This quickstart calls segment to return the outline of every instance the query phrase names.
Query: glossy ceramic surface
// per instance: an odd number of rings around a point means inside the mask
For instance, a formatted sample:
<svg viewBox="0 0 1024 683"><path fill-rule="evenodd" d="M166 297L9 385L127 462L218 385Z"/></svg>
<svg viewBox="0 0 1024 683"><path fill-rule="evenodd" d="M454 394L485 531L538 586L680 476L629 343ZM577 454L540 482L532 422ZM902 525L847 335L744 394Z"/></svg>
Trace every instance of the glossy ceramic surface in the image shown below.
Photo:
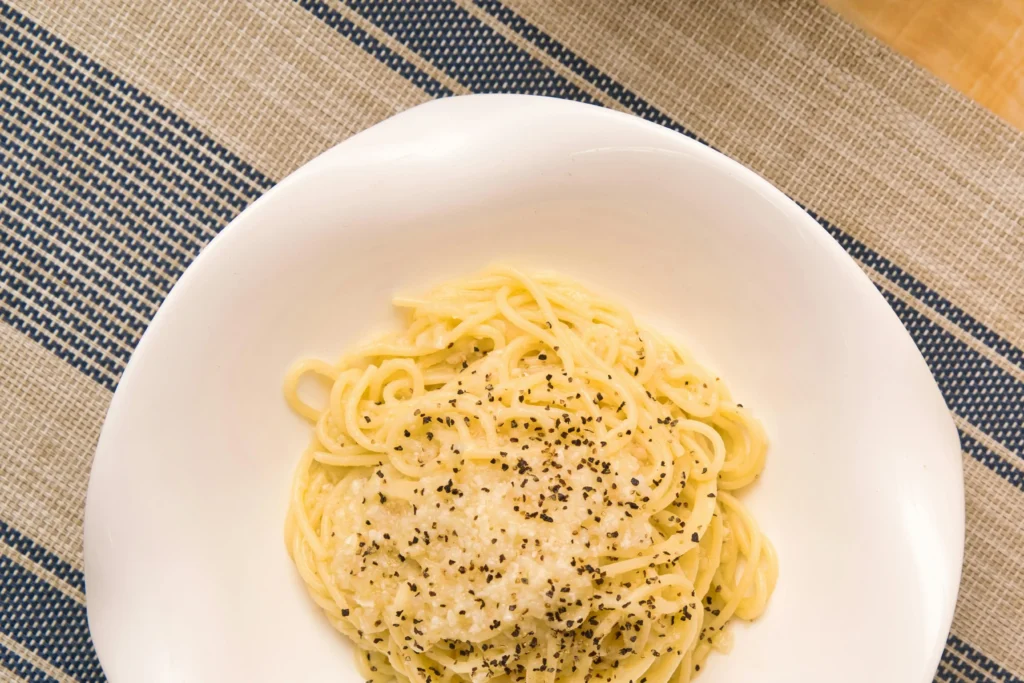
<svg viewBox="0 0 1024 683"><path fill-rule="evenodd" d="M113 681L360 681L349 650L308 598L283 546L283 525L292 470L308 438L307 426L288 411L279 388L286 369L299 355L330 357L392 323L389 298L499 261L559 270L630 306L641 319L688 345L764 422L772 444L764 474L745 499L779 551L781 577L767 613L753 625L736 627L732 654L712 656L699 683L804 681L922 683L931 681L952 616L962 561L964 518L962 474L957 433L924 362L888 305L840 247L794 203L751 171L694 141L633 117L570 102L510 96L478 96L436 101L413 109L348 140L303 167L246 210L205 249L175 286L139 345L116 391L97 450L86 510L86 573L90 627L104 668Z"/></svg>

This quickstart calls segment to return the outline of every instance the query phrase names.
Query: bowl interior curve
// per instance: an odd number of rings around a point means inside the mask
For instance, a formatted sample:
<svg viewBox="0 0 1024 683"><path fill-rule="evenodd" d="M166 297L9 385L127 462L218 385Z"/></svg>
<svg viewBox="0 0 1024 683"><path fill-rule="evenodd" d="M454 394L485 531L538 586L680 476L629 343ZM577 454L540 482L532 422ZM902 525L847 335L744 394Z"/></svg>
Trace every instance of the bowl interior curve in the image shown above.
<svg viewBox="0 0 1024 683"><path fill-rule="evenodd" d="M427 104L370 129L312 161L248 209L207 248L176 285L135 353L115 395L98 448L86 508L86 560L90 623L103 666L113 680L359 681L349 650L307 597L283 546L283 524L292 470L308 438L307 425L287 411L280 385L289 363L307 353L329 358L393 323L389 298L498 262L561 271L628 305L641 320L688 345L764 423L772 443L764 475L744 497L780 555L780 579L767 613L753 625L736 627L733 653L711 658L701 683L736 681L930 681L952 617L963 545L962 477L956 432L924 362L886 303L838 245L791 201L751 172L693 141L630 117L577 104L520 97L471 97Z"/></svg>

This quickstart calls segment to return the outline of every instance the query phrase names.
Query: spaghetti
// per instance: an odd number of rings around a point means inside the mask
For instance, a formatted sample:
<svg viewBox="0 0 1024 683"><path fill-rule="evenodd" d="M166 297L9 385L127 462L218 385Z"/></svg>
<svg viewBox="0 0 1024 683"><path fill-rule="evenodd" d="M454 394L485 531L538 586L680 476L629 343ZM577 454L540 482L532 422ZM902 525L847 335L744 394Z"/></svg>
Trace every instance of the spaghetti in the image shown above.
<svg viewBox="0 0 1024 683"><path fill-rule="evenodd" d="M311 595L335 628L357 644L361 670L369 681L402 683L643 681L684 683L700 670L710 651L730 645L725 626L732 618L753 619L763 612L778 575L774 549L733 493L755 481L763 466L767 444L760 426L715 377L677 346L635 324L629 313L564 279L503 268L441 286L424 298L395 301L410 313L407 327L358 349L334 364L315 359L299 361L287 375L284 392L291 407L313 424L313 439L295 472L286 532L287 547ZM311 375L330 387L325 407L311 406L298 395L299 381Z"/></svg>

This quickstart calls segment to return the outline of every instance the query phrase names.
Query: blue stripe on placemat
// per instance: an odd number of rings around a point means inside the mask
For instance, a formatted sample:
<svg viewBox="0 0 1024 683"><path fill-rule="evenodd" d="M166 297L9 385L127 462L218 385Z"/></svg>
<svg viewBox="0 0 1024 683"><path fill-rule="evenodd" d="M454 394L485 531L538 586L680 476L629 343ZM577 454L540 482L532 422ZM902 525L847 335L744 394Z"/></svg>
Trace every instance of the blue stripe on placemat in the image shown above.
<svg viewBox="0 0 1024 683"><path fill-rule="evenodd" d="M800 205L838 241L854 258L883 276L995 352L1019 368L1024 369L1024 351L983 324L891 261L840 229L814 212Z"/></svg>
<svg viewBox="0 0 1024 683"><path fill-rule="evenodd" d="M0 630L9 637L80 681L105 681L88 632L85 607L8 558L0 555Z"/></svg>
<svg viewBox="0 0 1024 683"><path fill-rule="evenodd" d="M268 178L176 114L75 49L40 28L8 6L0 2L0 16L9 21L2 29L2 36L17 48L4 53L18 66L32 74L30 80L13 68L5 75L74 122L79 129L58 125L60 132L87 146L103 144L103 158L117 165L112 169L103 166L98 172L118 185L123 181L125 173L140 174L147 185L160 191L159 197L145 196L147 200L162 200L174 203L179 212L167 208L166 202L155 205L155 216L184 212L192 218L181 225L187 228L194 220L192 202L218 214L204 223L213 231L272 185ZM150 228L164 229L160 223Z"/></svg>
<svg viewBox="0 0 1024 683"><path fill-rule="evenodd" d="M1009 462L986 447L974 438L958 428L958 432L962 450L976 460L983 464L1017 488L1024 491L1024 471L1013 462Z"/></svg>
<svg viewBox="0 0 1024 683"><path fill-rule="evenodd" d="M478 93L529 92L542 93L549 96L596 104L595 99L572 83L523 51L453 2L394 2L370 0L346 0L345 4L472 91Z"/></svg>
<svg viewBox="0 0 1024 683"><path fill-rule="evenodd" d="M37 565L50 572L67 583L74 588L85 593L84 574L56 555L15 529L0 519L0 539L5 545L19 553Z"/></svg>
<svg viewBox="0 0 1024 683"><path fill-rule="evenodd" d="M118 92L123 83L111 74L104 72L73 50L35 31L30 35L7 26L3 35L19 48L7 54L14 64L1 67L6 80L5 115L14 116L29 134L28 139L42 138L52 142L47 150L31 161L53 173L64 173L60 183L81 179L72 187L101 214L109 214L109 228L114 236L126 240L147 259L167 269L166 257L194 256L199 246L272 184L268 178L245 166L223 148L194 131L199 144L180 134L174 115L144 98L132 102L132 93ZM145 241L126 233L121 227L141 220L147 222ZM146 264L137 260L129 265L149 277ZM132 177L132 193L123 192L125 177ZM166 280L154 283L164 292L170 281ZM84 78L81 70L85 68L97 78Z"/></svg>
<svg viewBox="0 0 1024 683"><path fill-rule="evenodd" d="M935 681L948 681L959 683L966 681L981 683L1024 683L1021 679L995 664L979 652L955 636L951 634L948 639L940 660L940 665L935 677Z"/></svg>
<svg viewBox="0 0 1024 683"><path fill-rule="evenodd" d="M296 0L298 4L343 36L433 97L445 97L454 95L451 90L396 53L347 19L327 2L320 0Z"/></svg>
<svg viewBox="0 0 1024 683"><path fill-rule="evenodd" d="M27 661L6 647L0 644L0 664L8 671L29 683L57 683L56 680Z"/></svg>
<svg viewBox="0 0 1024 683"><path fill-rule="evenodd" d="M13 63L3 63L3 73L8 82L8 97L17 99L18 105L32 115L41 117L34 133L53 140L70 139L79 142L97 138L108 146L106 160L122 165L126 172L137 174L147 183L165 184L175 190L160 197L164 201L155 207L159 212L178 217L196 202L213 214L210 224L229 218L247 203L215 181L228 179L225 169L210 163L195 165L197 150L192 149L191 154L168 146L160 137L168 135L174 144L189 147L183 139L174 140L173 130L152 119L134 119L132 110L123 99L101 83L70 78L72 74L80 75L66 56L28 35L9 29L2 36L15 46L7 55ZM160 163L162 155L174 166L190 167L190 174L174 173L174 167ZM146 165L134 163L134 156L142 154ZM55 129L50 131L42 124L50 124ZM175 238L175 234L165 230L165 235ZM141 150L136 148L137 142L145 145ZM92 176L91 183L102 182ZM148 130L151 125L156 133Z"/></svg>
<svg viewBox="0 0 1024 683"><path fill-rule="evenodd" d="M936 681L950 681L961 683L965 680L980 683L1024 683L1022 679L1003 668L955 635L950 634L940 660L940 665L935 678Z"/></svg>
<svg viewBox="0 0 1024 683"><path fill-rule="evenodd" d="M166 137L166 143L158 150L160 154L174 154L183 153L185 158L198 163L203 169L223 178L232 178L236 173L258 186L265 178L252 165L233 155L224 147L177 114L60 39L38 26L7 3L0 0L0 17L8 23L0 24L3 37L14 39L13 27L17 27L40 42L32 51L46 64L57 65L57 60L42 53L42 45L69 61L75 68L64 71L67 79L60 82L63 87L84 83L109 97L114 104L122 109L129 127L132 121L159 127L161 135ZM215 159L208 157L207 152L216 155ZM124 147L131 147L131 143L125 143Z"/></svg>
<svg viewBox="0 0 1024 683"><path fill-rule="evenodd" d="M38 99L25 94L7 78L10 68L0 63L0 74L6 79L0 83L0 123L3 127L4 176L11 179L24 178L39 188L38 193L49 203L60 201L67 203L67 209L60 209L63 219L111 224L113 236L125 241L142 259L133 258L124 264L112 261L87 245L75 244L75 249L87 249L84 255L114 273L130 267L136 274L138 290L128 302L134 310L146 310L137 297L158 298L173 282L162 272L175 268L168 258L172 249L183 249L194 254L198 250L194 242L183 238L196 228L179 209L170 207L163 197L171 192L155 194L146 190L137 195L123 191L112 178L118 173L129 173L148 184L154 180L150 172L140 172L139 164L132 163L115 149L102 156L94 151L100 147L79 130L62 124L49 108L40 105ZM144 241L134 237L123 228L144 220L157 231L165 232L170 248L156 249L151 242L163 240L159 234ZM47 179L50 184L36 184L33 176ZM107 248L110 239L104 239L99 246ZM52 128L61 128L63 135L53 133ZM66 240L66 232L53 235ZM41 139L48 140L48 145L39 144Z"/></svg>
<svg viewBox="0 0 1024 683"><path fill-rule="evenodd" d="M943 651L934 681L941 681L945 683L965 683L965 681L972 683L992 683L990 678L983 673L974 669L947 648Z"/></svg>
<svg viewBox="0 0 1024 683"><path fill-rule="evenodd" d="M710 146L707 142L635 93L574 53L561 43L528 22L509 8L504 7L500 2L474 0L474 4L483 9L528 41L534 44L575 73L636 115L677 131Z"/></svg>
<svg viewBox="0 0 1024 683"><path fill-rule="evenodd" d="M0 5L0 37L8 43L0 70L0 181L4 251L0 264L5 286L0 292L0 317L109 388L113 388L124 364L167 290L207 241L241 209L271 186L273 182L180 118L6 6Z"/></svg>
<svg viewBox="0 0 1024 683"><path fill-rule="evenodd" d="M1024 683L1021 678L1016 676L956 636L950 634L947 643L963 660L971 663L976 669L983 671L992 679L1001 683Z"/></svg>
<svg viewBox="0 0 1024 683"><path fill-rule="evenodd" d="M1024 457L1024 384L912 307L885 290L879 290L896 313L921 351L950 409L1018 455Z"/></svg>
<svg viewBox="0 0 1024 683"><path fill-rule="evenodd" d="M0 308L0 318L22 330L32 330L34 339L45 337L53 341L59 340L68 346L60 357L75 356L84 363L74 365L90 376L112 390L130 352L117 349L98 336L83 323L44 294L42 290L21 278L15 278L11 274L22 274L27 268L15 261L14 254L23 251L14 238L23 231L22 226L13 224L8 214L2 212L0 219L0 278L4 285L0 290L0 300L8 306ZM46 284L52 282L43 271L29 270L28 277ZM2 196L0 207L11 212L11 204ZM114 359L100 352L113 347ZM66 289L63 298L71 295ZM63 326L55 321L64 322Z"/></svg>

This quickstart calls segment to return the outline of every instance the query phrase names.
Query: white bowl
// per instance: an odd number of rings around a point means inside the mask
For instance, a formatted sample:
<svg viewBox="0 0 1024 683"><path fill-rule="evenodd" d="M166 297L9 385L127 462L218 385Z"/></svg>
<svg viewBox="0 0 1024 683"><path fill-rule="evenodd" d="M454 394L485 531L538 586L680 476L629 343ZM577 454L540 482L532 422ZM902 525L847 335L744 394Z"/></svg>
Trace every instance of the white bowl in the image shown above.
<svg viewBox="0 0 1024 683"><path fill-rule="evenodd" d="M501 261L559 270L629 305L643 320L686 343L764 423L772 443L764 476L745 499L777 548L781 574L767 613L753 625L736 627L733 653L713 656L699 681L926 683L932 679L952 618L963 552L964 508L958 434L922 358L888 305L842 249L790 199L752 172L695 141L636 118L576 103L514 96L477 96L433 102L410 110L348 140L301 168L245 211L204 250L175 286L140 343L116 391L97 450L86 507L85 552L89 623L103 667L113 681L360 681L347 646L309 600L284 548L283 528L290 477L308 436L307 425L287 410L280 387L290 362L308 353L330 358L391 322L390 297Z"/></svg>

